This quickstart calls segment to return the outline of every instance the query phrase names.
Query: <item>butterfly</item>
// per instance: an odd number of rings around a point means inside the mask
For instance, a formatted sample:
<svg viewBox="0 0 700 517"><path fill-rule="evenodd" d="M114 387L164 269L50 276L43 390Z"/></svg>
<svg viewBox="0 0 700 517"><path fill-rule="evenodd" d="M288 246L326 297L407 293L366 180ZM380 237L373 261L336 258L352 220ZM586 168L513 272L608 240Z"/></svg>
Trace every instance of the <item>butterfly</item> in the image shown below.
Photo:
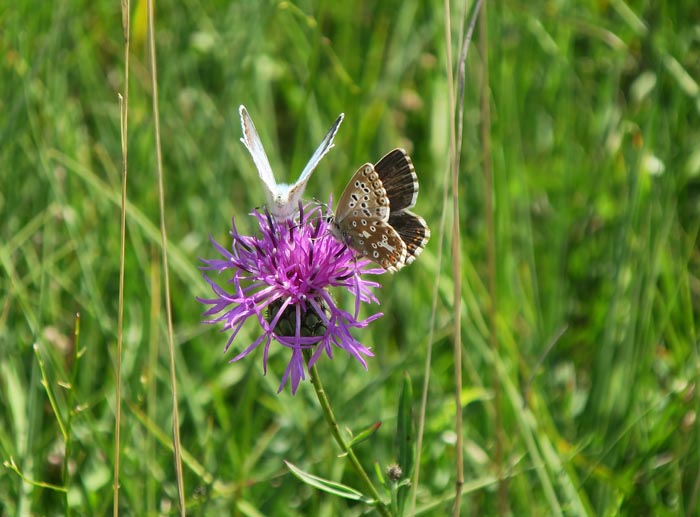
<svg viewBox="0 0 700 517"><path fill-rule="evenodd" d="M251 155L265 188L268 208L275 219L280 221L292 218L298 210L298 205L307 183L313 171L323 157L333 146L333 140L344 117L342 113L338 117L309 161L294 184L277 183L260 139L252 120L245 107L242 104L239 108L243 135L241 140Z"/></svg>
<svg viewBox="0 0 700 517"><path fill-rule="evenodd" d="M430 236L430 231L424 219L408 210L415 205L418 193L418 179L410 158L403 149L393 149L374 165L367 163L360 167L351 178L340 198L334 215L329 218L331 232L341 241L390 272L394 272L413 262L426 246Z"/></svg>

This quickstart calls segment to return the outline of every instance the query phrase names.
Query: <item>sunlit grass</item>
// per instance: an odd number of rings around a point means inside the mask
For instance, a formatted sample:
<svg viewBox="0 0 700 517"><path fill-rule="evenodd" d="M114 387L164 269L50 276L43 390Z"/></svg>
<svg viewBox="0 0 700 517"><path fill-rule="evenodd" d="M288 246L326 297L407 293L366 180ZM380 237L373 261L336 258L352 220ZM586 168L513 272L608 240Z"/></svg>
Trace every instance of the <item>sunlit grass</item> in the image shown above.
<svg viewBox="0 0 700 517"><path fill-rule="evenodd" d="M482 55L472 46L467 64L460 187L465 492L463 514L496 513L494 373L500 386L507 506L515 514L690 514L698 512L698 359L700 183L700 13L688 0L653 7L615 2L592 4L489 4L489 70L495 233L486 232L480 108ZM233 365L222 351L228 336L200 323L202 307L194 298L207 294L197 258L215 256L208 236L225 243L232 215L244 234L256 230L248 212L265 200L261 183L240 139L237 106L245 104L256 122L279 180L294 179L337 114L345 112L344 126L307 187L307 197L337 196L356 168L401 145L411 154L422 185L416 209L434 229L430 245L415 263L383 281L379 294L385 316L357 337L376 352L367 371L340 355L318 366L341 429L361 430L380 420L383 427L355 450L364 466L394 462L393 438L404 371L412 377L417 409L434 286L439 296L418 500L426 515L443 515L451 509L455 475L450 236L450 209L441 271L437 269L437 242L449 141L442 6L406 1L359 4L156 3L158 70L169 261L186 499L190 514L335 515L364 508L315 491L290 474L284 460L319 476L362 487L330 438L308 382L296 394L276 393L288 357L274 352L265 377L260 354ZM0 11L0 164L0 459L16 466L0 469L0 515L60 513L67 501L73 514L102 515L112 510L121 156L118 92L124 92L120 3L21 3ZM129 100L129 173L125 283L120 505L124 514L176 513L177 499L170 424L171 410L144 1L132 5L132 61ZM498 357L489 345L487 242L496 249ZM256 326L245 327L233 345L239 351L257 338ZM73 338L79 312L80 338Z"/></svg>

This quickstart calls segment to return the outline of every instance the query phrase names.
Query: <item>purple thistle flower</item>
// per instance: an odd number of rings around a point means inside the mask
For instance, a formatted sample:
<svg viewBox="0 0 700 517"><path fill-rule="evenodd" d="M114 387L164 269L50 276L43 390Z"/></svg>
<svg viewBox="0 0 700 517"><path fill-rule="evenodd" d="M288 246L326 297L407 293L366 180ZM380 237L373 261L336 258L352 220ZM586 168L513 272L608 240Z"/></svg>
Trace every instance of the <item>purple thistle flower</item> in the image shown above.
<svg viewBox="0 0 700 517"><path fill-rule="evenodd" d="M382 274L384 269L371 267L371 261L356 258L355 252L334 238L320 207L316 205L305 215L308 205L300 209L299 221L274 221L267 210L263 213L255 211L251 214L258 220L261 236L241 236L232 219L232 244L230 252L211 239L213 245L224 258L207 260L201 269L232 274L226 290L204 274L214 293L214 298L197 298L200 302L210 306L203 315L216 317L204 321L211 324L224 322L223 331L232 331L226 346L226 352L247 319L254 316L263 330L262 335L230 361L236 361L246 356L259 346L264 344L263 369L266 374L270 344L274 340L291 350L291 359L284 373L278 392L282 390L287 380L291 380L292 393L296 393L300 380L305 379L303 350L314 350L309 366L313 365L324 352L332 359L333 345L344 350L368 368L363 356L374 355L351 335L351 329L363 328L383 314L378 312L363 320L358 320L361 302L379 303L371 290L380 284L362 278L361 274ZM355 298L354 311L350 313L338 307L329 291L331 287L345 288Z"/></svg>

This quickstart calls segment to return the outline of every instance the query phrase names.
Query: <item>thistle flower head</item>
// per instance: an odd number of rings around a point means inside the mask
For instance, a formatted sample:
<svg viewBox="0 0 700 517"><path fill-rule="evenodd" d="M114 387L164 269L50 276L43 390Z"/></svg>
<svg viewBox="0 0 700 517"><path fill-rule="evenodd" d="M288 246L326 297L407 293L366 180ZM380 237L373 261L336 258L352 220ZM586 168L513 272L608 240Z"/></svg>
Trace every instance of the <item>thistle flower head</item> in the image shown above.
<svg viewBox="0 0 700 517"><path fill-rule="evenodd" d="M271 343L275 341L290 351L290 361L283 375L279 392L290 379L293 395L305 376L303 350L313 350L309 363L310 368L324 353L331 359L334 347L344 350L367 368L364 356L373 356L372 352L353 337L350 330L365 327L383 314L376 313L365 319L359 319L361 302L378 302L372 291L379 283L362 278L366 274L380 274L384 272L365 259L357 259L353 251L332 236L327 220L319 205L300 207L298 220L275 221L266 210L253 212L261 230L258 236L241 236L232 220L232 243L230 251L212 240L214 246L223 257L204 261L205 265L200 269L230 276L225 289L208 276L204 275L214 294L213 298L197 298L201 303L210 306L204 314L210 324L223 323L223 330L232 332L224 350L229 348L245 322L253 316L263 332L256 340L231 360L236 361L246 356L259 346L264 346L263 371L267 372L267 362ZM345 289L355 298L354 309L349 312L338 307L330 292L331 288Z"/></svg>

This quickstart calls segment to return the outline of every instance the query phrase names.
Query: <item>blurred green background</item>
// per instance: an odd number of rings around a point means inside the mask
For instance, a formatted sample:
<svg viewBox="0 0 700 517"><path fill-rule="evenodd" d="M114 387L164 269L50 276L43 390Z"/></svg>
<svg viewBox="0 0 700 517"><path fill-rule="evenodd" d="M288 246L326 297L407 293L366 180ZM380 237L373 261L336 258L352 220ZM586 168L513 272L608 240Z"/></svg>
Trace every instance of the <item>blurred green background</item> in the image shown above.
<svg viewBox="0 0 700 517"><path fill-rule="evenodd" d="M696 515L700 509L698 323L700 315L700 5L696 2L520 2L508 0L488 5L488 85L482 73L483 54L474 42L467 61L460 185L464 435L465 487L463 515L495 514L499 506L494 458L496 436L502 434L508 509L515 515ZM262 352L232 365L226 362L258 336L255 324L245 328L225 355L227 335L201 323L203 307L194 298L209 295L197 259L216 257L208 235L225 244L232 215L243 233L256 230L248 212L265 201L262 185L242 143L237 107L244 103L253 117L279 181L293 181L337 115L346 114L333 148L306 186L306 197L337 197L355 169L400 145L411 154L422 185L415 211L426 218L434 236L421 258L398 274L383 276L379 296L384 317L356 336L376 353L367 370L340 353L318 365L341 428L357 431L381 420L380 431L356 450L367 469L394 461L393 437L403 371L413 379L417 415L427 348L434 286L438 286L435 337L417 506L424 515L445 515L453 503L455 468L452 333L451 207L443 207L450 124L443 4L438 2L185 2L156 3L159 96L176 358L188 514L198 515L354 515L367 508L317 491L295 479L282 463L285 459L312 473L360 487L326 429L308 380L293 398L289 389L276 393L288 356L273 346L267 377L262 374ZM121 163L118 92L125 92L120 2L59 1L17 2L0 7L0 454L0 515L65 514L104 515L112 510ZM177 498L170 439L171 405L166 341L145 0L132 3L129 157L120 506L124 515L176 514ZM484 192L480 95L490 95L494 192ZM487 243L495 243L498 356L488 346ZM451 9L453 57L464 21L461 1ZM489 194L495 203L495 233L485 230L484 199ZM500 407L494 407L493 383L501 385ZM48 400L53 393L65 434ZM447 232L441 236L442 211L447 209ZM38 483L67 487L67 495ZM26 480L6 465L12 459ZM72 336L80 312L79 341Z"/></svg>

